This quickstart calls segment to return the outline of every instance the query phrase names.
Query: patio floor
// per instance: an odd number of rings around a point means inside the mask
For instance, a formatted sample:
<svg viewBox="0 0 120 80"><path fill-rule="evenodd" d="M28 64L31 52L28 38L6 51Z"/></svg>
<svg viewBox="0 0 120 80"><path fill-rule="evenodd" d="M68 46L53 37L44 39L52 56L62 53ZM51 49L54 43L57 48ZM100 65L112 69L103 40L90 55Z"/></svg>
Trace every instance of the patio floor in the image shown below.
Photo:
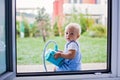
<svg viewBox="0 0 120 80"><path fill-rule="evenodd" d="M22 71L22 73L27 72L44 72L45 70L43 65L17 65L17 73L21 73ZM82 64L82 70L95 70L102 69L106 69L106 63L84 63L86 64ZM47 65L47 70L49 71L53 71L54 65Z"/></svg>

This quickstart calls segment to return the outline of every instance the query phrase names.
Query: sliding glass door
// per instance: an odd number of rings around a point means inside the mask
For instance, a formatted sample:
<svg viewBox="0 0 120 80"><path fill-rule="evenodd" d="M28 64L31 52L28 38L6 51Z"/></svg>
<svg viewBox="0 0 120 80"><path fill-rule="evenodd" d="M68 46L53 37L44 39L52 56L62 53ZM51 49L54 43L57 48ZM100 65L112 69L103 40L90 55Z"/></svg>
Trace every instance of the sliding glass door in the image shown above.
<svg viewBox="0 0 120 80"><path fill-rule="evenodd" d="M15 0L0 0L0 80L14 80L12 79L16 76L15 72L16 74L15 62L16 64L15 59L15 34L14 36L15 32L15 24L14 26L15 22Z"/></svg>
<svg viewBox="0 0 120 80"><path fill-rule="evenodd" d="M6 39L5 38L5 4L4 0L0 0L1 4L0 2L0 12L1 10L0 17L0 74L4 73L6 70L6 50L5 45L6 41L5 43Z"/></svg>

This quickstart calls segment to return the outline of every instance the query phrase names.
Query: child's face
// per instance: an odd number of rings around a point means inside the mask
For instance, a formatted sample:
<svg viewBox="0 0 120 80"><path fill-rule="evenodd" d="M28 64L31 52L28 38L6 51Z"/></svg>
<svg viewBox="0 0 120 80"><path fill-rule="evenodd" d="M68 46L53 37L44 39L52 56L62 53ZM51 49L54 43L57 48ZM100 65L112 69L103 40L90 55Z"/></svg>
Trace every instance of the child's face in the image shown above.
<svg viewBox="0 0 120 80"><path fill-rule="evenodd" d="M75 29L73 28L67 28L65 31L65 38L68 42L73 40L76 41L78 39L79 35Z"/></svg>

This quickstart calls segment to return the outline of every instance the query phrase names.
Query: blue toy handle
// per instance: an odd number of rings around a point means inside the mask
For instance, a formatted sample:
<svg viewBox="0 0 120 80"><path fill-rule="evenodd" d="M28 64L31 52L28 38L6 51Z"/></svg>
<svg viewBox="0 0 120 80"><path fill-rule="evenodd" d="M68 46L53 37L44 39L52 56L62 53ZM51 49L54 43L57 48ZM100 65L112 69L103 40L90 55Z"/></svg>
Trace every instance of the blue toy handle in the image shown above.
<svg viewBox="0 0 120 80"><path fill-rule="evenodd" d="M54 48L55 51L58 51L58 45L55 45Z"/></svg>

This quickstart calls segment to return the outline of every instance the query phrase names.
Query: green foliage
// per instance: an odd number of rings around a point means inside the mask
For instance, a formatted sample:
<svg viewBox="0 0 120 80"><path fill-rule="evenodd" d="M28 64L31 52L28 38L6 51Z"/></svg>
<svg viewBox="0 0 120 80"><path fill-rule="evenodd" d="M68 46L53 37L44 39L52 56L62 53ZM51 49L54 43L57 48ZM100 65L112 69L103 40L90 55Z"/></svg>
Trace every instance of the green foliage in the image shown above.
<svg viewBox="0 0 120 80"><path fill-rule="evenodd" d="M37 25L37 27L43 38L44 42L46 41L46 36L50 33L47 31L51 30L50 27L52 27L48 25L50 25L50 19L48 14L46 13L45 12L45 8L40 8L39 10L38 8L38 13L35 19L36 19Z"/></svg>
<svg viewBox="0 0 120 80"><path fill-rule="evenodd" d="M57 26L57 21L56 21L53 26L54 37L55 36L59 36L58 25Z"/></svg>
<svg viewBox="0 0 120 80"><path fill-rule="evenodd" d="M20 37L20 34L21 30L20 26L23 25L21 26L25 28L22 28L22 32L23 31L25 36L23 37L34 37L32 36L36 33L37 27L36 29L36 24L34 23L32 24L28 24L30 23L26 20L28 19L23 18L22 22L17 21L16 26L17 24L17 34L18 32Z"/></svg>
<svg viewBox="0 0 120 80"><path fill-rule="evenodd" d="M85 15L81 14L79 15L80 17L80 24L82 29L81 33L82 35L85 31L86 33L87 27L87 18L83 16Z"/></svg>
<svg viewBox="0 0 120 80"><path fill-rule="evenodd" d="M89 28L93 26L95 24L95 20L92 18L90 18L90 15L88 19L87 17L87 30L89 30Z"/></svg>
<svg viewBox="0 0 120 80"><path fill-rule="evenodd" d="M73 22L80 24L81 28L81 34L82 34L87 31L87 28L88 30L90 26L91 27L94 23L94 19L93 19L89 17L87 17L81 13L79 14L72 13L70 17L66 18L66 23L64 24L68 23Z"/></svg>
<svg viewBox="0 0 120 80"><path fill-rule="evenodd" d="M20 35L20 22L16 20L16 34L18 38Z"/></svg>
<svg viewBox="0 0 120 80"><path fill-rule="evenodd" d="M29 32L30 34L30 26L27 20L24 18L23 21L24 29L24 33L25 37L29 37L30 36Z"/></svg>
<svg viewBox="0 0 120 80"><path fill-rule="evenodd" d="M64 21L65 22L61 24L60 22L59 24L60 17L58 15L55 19L53 26L54 37L55 36L63 36L64 34L64 23L67 23Z"/></svg>
<svg viewBox="0 0 120 80"><path fill-rule="evenodd" d="M48 22L49 20L49 16L46 12L45 14L45 8L40 8L38 9L38 13L36 17L37 18L35 18L38 23L41 21L45 21Z"/></svg>
<svg viewBox="0 0 120 80"><path fill-rule="evenodd" d="M107 27L101 24L96 24L91 27L89 29L84 35L94 37L107 37Z"/></svg>
<svg viewBox="0 0 120 80"><path fill-rule="evenodd" d="M30 36L30 37L34 37L34 36L37 31L37 27L36 23L34 23L30 24L29 32Z"/></svg>

